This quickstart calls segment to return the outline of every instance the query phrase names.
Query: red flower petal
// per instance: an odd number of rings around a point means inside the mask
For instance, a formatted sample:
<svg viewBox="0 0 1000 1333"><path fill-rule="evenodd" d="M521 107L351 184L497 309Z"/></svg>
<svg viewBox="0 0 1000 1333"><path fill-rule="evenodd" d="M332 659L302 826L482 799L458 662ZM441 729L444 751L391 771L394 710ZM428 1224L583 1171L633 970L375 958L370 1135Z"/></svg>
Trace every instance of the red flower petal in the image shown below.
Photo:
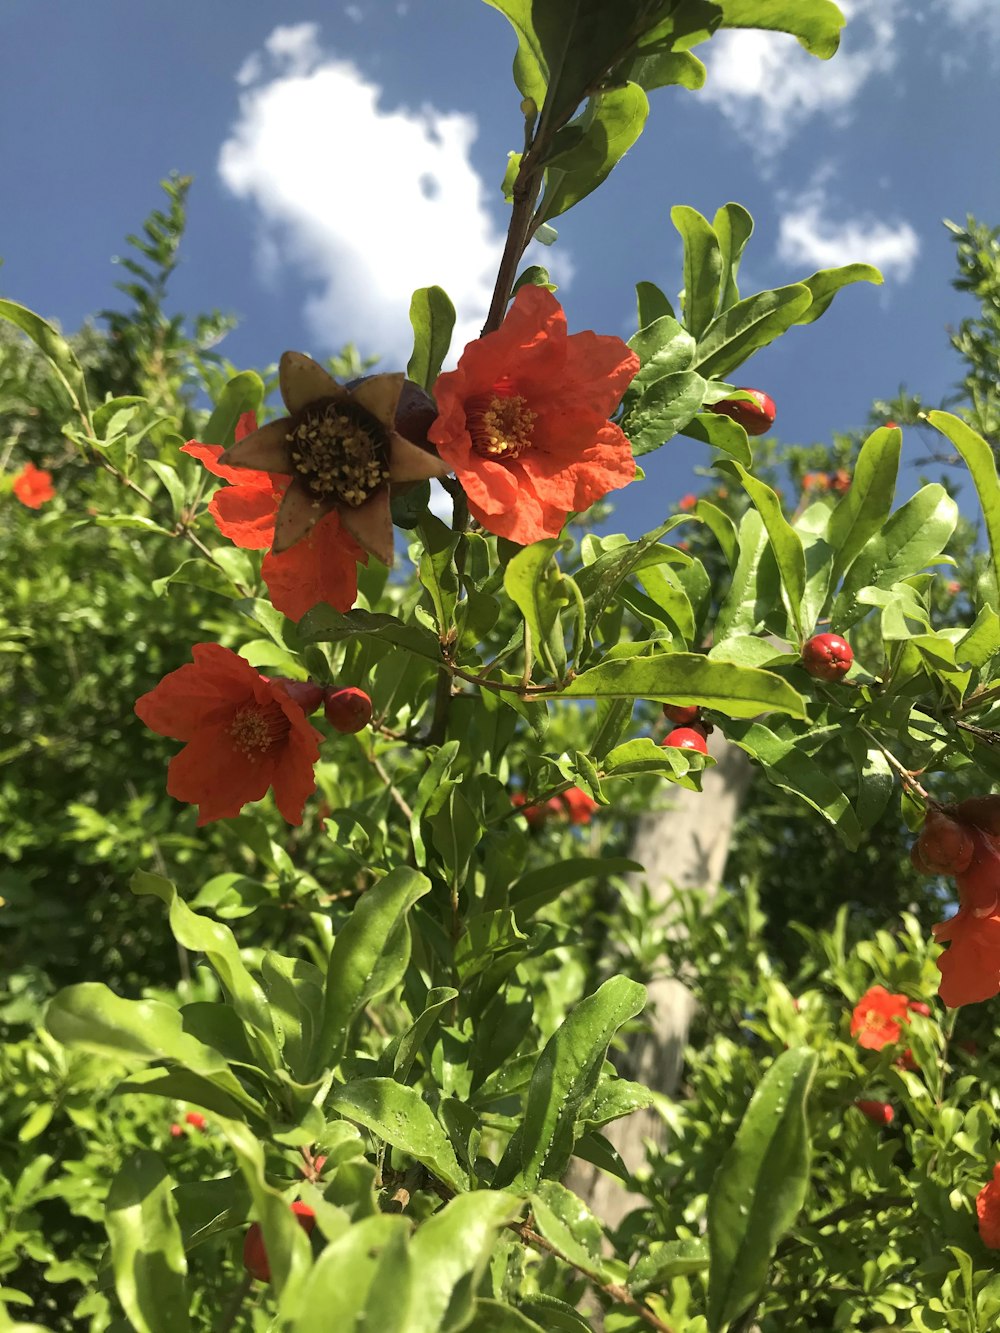
<svg viewBox="0 0 1000 1333"><path fill-rule="evenodd" d="M292 620L298 620L319 603L327 603L342 613L350 610L357 596L357 562L367 563L367 554L343 528L337 512L330 512L318 523L309 535L280 554L269 553L264 559L262 571L274 607Z"/></svg>
<svg viewBox="0 0 1000 1333"><path fill-rule="evenodd" d="M983 1187L977 1196L976 1205L979 1233L984 1245L991 1249L1000 1249L1000 1164L994 1166L992 1179Z"/></svg>
<svg viewBox="0 0 1000 1333"><path fill-rule="evenodd" d="M201 731L171 761L168 769L167 792L176 799L199 807L198 825L238 815L245 804L262 799L266 794L274 775L275 765L274 759L250 760L236 751L225 729L219 726Z"/></svg>
<svg viewBox="0 0 1000 1333"><path fill-rule="evenodd" d="M972 909L963 906L955 916L933 927L934 938L940 943L949 941L949 947L936 961L942 976L939 992L940 998L949 1008L979 1002L1000 994L1000 915L977 917Z"/></svg>
<svg viewBox="0 0 1000 1333"><path fill-rule="evenodd" d="M15 496L26 507L36 509L53 498L56 493L52 485L52 476L48 471L37 468L30 460L13 480L12 489Z"/></svg>
<svg viewBox="0 0 1000 1333"><path fill-rule="evenodd" d="M162 735L181 740L190 740L202 730L225 722L240 703L254 697L254 686L260 679L259 674L234 652L215 644L198 644L192 649L194 661L168 674L154 689L137 700L133 710L150 729Z"/></svg>

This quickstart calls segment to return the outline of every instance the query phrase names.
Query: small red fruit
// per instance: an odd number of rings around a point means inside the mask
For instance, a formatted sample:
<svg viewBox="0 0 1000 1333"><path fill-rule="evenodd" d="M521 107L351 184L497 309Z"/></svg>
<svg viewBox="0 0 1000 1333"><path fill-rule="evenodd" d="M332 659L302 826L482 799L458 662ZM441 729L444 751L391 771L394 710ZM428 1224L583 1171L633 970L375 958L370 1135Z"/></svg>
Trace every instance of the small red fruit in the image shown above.
<svg viewBox="0 0 1000 1333"><path fill-rule="evenodd" d="M726 399L711 405L708 410L720 414L728 416L744 428L748 435L759 436L769 432L776 418L776 405L771 397L759 389L737 386L741 392L751 395L753 401L738 399Z"/></svg>
<svg viewBox="0 0 1000 1333"><path fill-rule="evenodd" d="M346 734L352 734L360 731L371 721L373 711L371 699L364 691L354 687L339 689L327 689L324 707L326 719L336 731Z"/></svg>
<svg viewBox="0 0 1000 1333"><path fill-rule="evenodd" d="M181 1137L184 1133L183 1127L178 1123L172 1123L170 1127L170 1133L173 1138Z"/></svg>
<svg viewBox="0 0 1000 1333"><path fill-rule="evenodd" d="M814 636L806 642L801 651L801 660L805 669L812 677L831 682L840 680L849 670L853 661L853 652L849 644L841 636L831 633L823 633Z"/></svg>
<svg viewBox="0 0 1000 1333"><path fill-rule="evenodd" d="M962 824L950 818L939 809L931 809L927 815L918 842L921 860L933 874L960 874L968 869L972 860L975 845L972 833Z"/></svg>
<svg viewBox="0 0 1000 1333"><path fill-rule="evenodd" d="M203 1131L206 1129L206 1118L202 1113L195 1111L187 1113L185 1117L186 1123L198 1130Z"/></svg>
<svg viewBox="0 0 1000 1333"><path fill-rule="evenodd" d="M874 1100L858 1099L854 1104L868 1120L877 1125L890 1125L894 1118L894 1109L890 1104Z"/></svg>
<svg viewBox="0 0 1000 1333"><path fill-rule="evenodd" d="M316 711L323 702L325 692L323 687L312 681L300 681L282 677L274 677L270 680L275 684L281 685L293 701L299 704L303 711L308 715Z"/></svg>
<svg viewBox="0 0 1000 1333"><path fill-rule="evenodd" d="M898 429L898 426L896 422L892 420L884 422L884 428L891 429Z"/></svg>
<svg viewBox="0 0 1000 1333"><path fill-rule="evenodd" d="M670 732L662 742L662 746L696 751L703 754L707 754L707 746L705 738L700 732L688 727L679 727Z"/></svg>
<svg viewBox="0 0 1000 1333"><path fill-rule="evenodd" d="M255 1222L249 1228L245 1237L243 1253L243 1261L246 1271L253 1277L263 1282L269 1283L271 1279L271 1271L260 1224ZM315 1214L313 1209L305 1204L297 1201L290 1206L301 1227L310 1235L315 1225Z"/></svg>
<svg viewBox="0 0 1000 1333"><path fill-rule="evenodd" d="M699 718L700 708L696 705L676 705L665 703L662 709L664 718L678 726L688 726Z"/></svg>

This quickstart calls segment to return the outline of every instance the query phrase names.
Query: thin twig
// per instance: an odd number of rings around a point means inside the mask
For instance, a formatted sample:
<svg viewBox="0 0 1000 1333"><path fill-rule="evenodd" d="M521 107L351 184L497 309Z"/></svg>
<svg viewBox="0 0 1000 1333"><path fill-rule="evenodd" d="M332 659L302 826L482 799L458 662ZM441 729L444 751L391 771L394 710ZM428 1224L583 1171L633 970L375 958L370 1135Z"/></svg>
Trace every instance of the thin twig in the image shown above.
<svg viewBox="0 0 1000 1333"><path fill-rule="evenodd" d="M379 760L373 753L368 755L369 760L380 779L386 787L390 795L407 820L412 822L413 816L413 811L394 784L391 777Z"/></svg>

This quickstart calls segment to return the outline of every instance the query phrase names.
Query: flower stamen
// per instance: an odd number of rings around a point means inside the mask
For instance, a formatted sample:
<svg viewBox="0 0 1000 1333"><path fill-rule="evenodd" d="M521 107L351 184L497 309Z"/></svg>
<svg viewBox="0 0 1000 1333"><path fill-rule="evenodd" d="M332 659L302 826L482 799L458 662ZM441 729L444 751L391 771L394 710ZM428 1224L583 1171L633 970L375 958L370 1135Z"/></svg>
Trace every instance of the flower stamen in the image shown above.
<svg viewBox="0 0 1000 1333"><path fill-rule="evenodd" d="M310 405L289 423L288 441L292 465L303 485L319 501L335 501L357 509L389 479L388 441L381 423L372 415L355 404L329 399Z"/></svg>
<svg viewBox="0 0 1000 1333"><path fill-rule="evenodd" d="M260 757L276 746L284 742L290 730L290 721L280 705L273 701L261 705L255 701L246 704L237 710L228 729L235 748L251 758Z"/></svg>
<svg viewBox="0 0 1000 1333"><path fill-rule="evenodd" d="M473 448L481 456L491 458L514 459L533 445L533 426L538 414L529 408L523 396L509 392L504 386L496 386L491 395L481 394L470 398L466 404L466 420Z"/></svg>

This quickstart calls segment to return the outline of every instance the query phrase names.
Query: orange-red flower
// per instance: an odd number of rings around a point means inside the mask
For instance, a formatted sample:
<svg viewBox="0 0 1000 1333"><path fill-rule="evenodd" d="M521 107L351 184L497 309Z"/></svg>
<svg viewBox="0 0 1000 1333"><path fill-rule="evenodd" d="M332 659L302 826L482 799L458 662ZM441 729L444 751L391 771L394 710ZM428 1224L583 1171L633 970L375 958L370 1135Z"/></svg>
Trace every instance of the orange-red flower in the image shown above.
<svg viewBox="0 0 1000 1333"><path fill-rule="evenodd" d="M852 482L851 474L845 469L841 468L836 470L830 480L830 486L837 493L844 494L850 489Z"/></svg>
<svg viewBox="0 0 1000 1333"><path fill-rule="evenodd" d="M855 1107L871 1122L878 1125L890 1125L894 1119L894 1109L890 1104L876 1100L859 1099L854 1102Z"/></svg>
<svg viewBox="0 0 1000 1333"><path fill-rule="evenodd" d="M635 464L629 443L621 428L608 420L640 366L638 358L619 338L586 331L568 336L564 311L551 292L529 283L519 289L500 329L466 346L456 370L439 375L434 387L439 413L427 436L456 474L466 494L472 515L488 530L523 545L559 534L570 512L583 511L611 490L624 486L635 477Z"/></svg>
<svg viewBox="0 0 1000 1333"><path fill-rule="evenodd" d="M859 1045L868 1049L878 1050L899 1040L903 1023L907 1021L908 998L904 995L889 993L884 987L877 985L870 988L861 998L853 1010L850 1029L851 1035L856 1037Z"/></svg>
<svg viewBox="0 0 1000 1333"><path fill-rule="evenodd" d="M973 847L972 858L965 870L955 876L960 908L956 915L932 928L937 943L947 942L949 947L936 961L942 977L939 993L943 1002L950 1007L982 1001L1000 993L1000 838L972 821L972 817L988 821L995 817L987 798L976 803L966 802L948 812L971 833Z"/></svg>
<svg viewBox="0 0 1000 1333"><path fill-rule="evenodd" d="M178 800L199 805L198 825L238 815L245 804L261 799L272 786L279 811L290 824L301 824L304 802L315 788L313 769L319 755L320 734L310 726L302 709L280 685L265 678L230 649L207 642L193 646L193 662L170 673L135 703L135 712L153 732L188 742L168 767L167 792Z"/></svg>
<svg viewBox="0 0 1000 1333"><path fill-rule="evenodd" d="M807 491L814 490L823 492L829 489L830 485L830 479L825 472L806 472L802 479L803 489Z"/></svg>
<svg viewBox="0 0 1000 1333"><path fill-rule="evenodd" d="M1000 1163L994 1166L992 1179L982 1188L977 1196L976 1205L979 1233L984 1245L991 1249L1000 1249Z"/></svg>
<svg viewBox="0 0 1000 1333"><path fill-rule="evenodd" d="M683 512L689 512L693 510L697 503L697 496L692 493L687 493L678 501L678 509Z"/></svg>
<svg viewBox="0 0 1000 1333"><path fill-rule="evenodd" d="M14 494L21 503L27 507L37 510L43 504L53 499L56 493L52 485L52 475L47 471L36 467L32 462L28 462L14 479L12 488Z"/></svg>
<svg viewBox="0 0 1000 1333"><path fill-rule="evenodd" d="M336 510L321 518L306 537L278 555L271 550L263 561L262 574L275 608L295 621L319 603L327 603L342 612L349 610L357 598L357 562L367 563L367 554L342 526ZM221 533L243 549L266 549L273 544L276 518L290 480L289 476L244 468L235 468L219 462L223 447L191 441L183 446L181 451L199 459L209 472L230 484L217 489L208 507ZM241 415L235 434L237 442L258 430L255 413Z"/></svg>
<svg viewBox="0 0 1000 1333"><path fill-rule="evenodd" d="M524 817L529 826L536 827L542 824L552 815L558 815L563 813L564 809L558 797L553 797L542 804L529 804L525 793L519 791L512 794L511 799L512 803Z"/></svg>

